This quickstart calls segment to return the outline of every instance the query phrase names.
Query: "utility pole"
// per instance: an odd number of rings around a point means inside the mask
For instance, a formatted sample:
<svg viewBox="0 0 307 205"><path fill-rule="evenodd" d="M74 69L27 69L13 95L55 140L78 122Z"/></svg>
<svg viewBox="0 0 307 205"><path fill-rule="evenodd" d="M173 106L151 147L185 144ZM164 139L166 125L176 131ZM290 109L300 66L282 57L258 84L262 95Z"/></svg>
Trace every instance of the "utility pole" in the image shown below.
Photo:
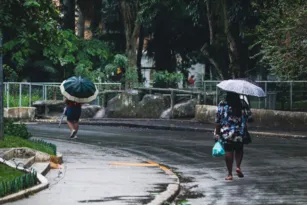
<svg viewBox="0 0 307 205"><path fill-rule="evenodd" d="M4 138L4 121L3 104L3 96L4 92L3 79L3 55L1 51L0 56L0 140L3 140ZM0 32L0 48L2 48L2 35Z"/></svg>

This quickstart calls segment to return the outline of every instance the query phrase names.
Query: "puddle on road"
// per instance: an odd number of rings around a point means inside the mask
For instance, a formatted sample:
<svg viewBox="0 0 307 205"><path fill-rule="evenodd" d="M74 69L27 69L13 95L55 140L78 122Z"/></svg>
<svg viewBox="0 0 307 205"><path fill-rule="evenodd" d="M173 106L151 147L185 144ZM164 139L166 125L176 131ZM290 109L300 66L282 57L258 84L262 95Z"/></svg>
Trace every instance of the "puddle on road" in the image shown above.
<svg viewBox="0 0 307 205"><path fill-rule="evenodd" d="M97 199L81 200L77 202L82 203L98 203L114 201L121 201L125 202L129 204L131 203L136 204L134 203L141 204L145 204L149 203L152 199L151 197L145 196L116 196L114 197L108 197L100 199Z"/></svg>

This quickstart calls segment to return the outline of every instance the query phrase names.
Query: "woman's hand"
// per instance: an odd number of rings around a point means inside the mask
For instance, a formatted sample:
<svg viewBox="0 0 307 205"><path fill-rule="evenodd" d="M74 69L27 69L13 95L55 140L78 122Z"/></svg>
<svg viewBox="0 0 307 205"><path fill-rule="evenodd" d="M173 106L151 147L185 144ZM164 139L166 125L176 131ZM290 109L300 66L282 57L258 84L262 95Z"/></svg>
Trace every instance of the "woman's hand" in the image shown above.
<svg viewBox="0 0 307 205"><path fill-rule="evenodd" d="M220 139L220 135L219 134L215 134L215 138L214 136L215 141L218 141Z"/></svg>

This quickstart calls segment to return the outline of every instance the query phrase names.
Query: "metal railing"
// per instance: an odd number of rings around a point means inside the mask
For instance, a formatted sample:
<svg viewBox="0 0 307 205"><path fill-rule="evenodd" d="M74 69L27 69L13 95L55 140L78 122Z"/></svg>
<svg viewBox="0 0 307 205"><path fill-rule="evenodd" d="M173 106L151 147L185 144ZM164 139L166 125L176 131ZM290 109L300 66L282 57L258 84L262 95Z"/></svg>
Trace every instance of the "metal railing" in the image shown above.
<svg viewBox="0 0 307 205"><path fill-rule="evenodd" d="M60 91L60 87L59 87L61 83L57 82L37 82L33 83L25 82L4 82L4 107L8 108L11 107L23 107L32 106L34 101L51 100L63 100L63 97ZM96 86L100 93L107 89L118 90L122 89L121 83L95 83ZM100 97L93 103L99 105L101 101Z"/></svg>
<svg viewBox="0 0 307 205"><path fill-rule="evenodd" d="M249 97L249 99L253 108L265 109L284 110L307 111L307 81L255 81L256 84L264 90L267 96L265 98ZM204 103L207 104L216 105L223 97L223 91L216 86L220 81L203 81L202 87L198 87L198 90L203 90L205 94L204 97Z"/></svg>

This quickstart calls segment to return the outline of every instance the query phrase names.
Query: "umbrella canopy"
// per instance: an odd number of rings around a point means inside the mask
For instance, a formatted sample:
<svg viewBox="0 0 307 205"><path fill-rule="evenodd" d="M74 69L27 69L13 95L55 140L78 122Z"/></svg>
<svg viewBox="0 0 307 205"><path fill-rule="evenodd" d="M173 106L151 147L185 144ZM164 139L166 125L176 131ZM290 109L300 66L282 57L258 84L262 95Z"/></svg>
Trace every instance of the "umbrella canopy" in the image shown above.
<svg viewBox="0 0 307 205"><path fill-rule="evenodd" d="M227 80L220 82L217 86L223 90L225 91L232 92L244 95L260 97L265 97L266 95L262 88L261 88L258 86L245 80L234 79L232 80Z"/></svg>
<svg viewBox="0 0 307 205"><path fill-rule="evenodd" d="M94 84L94 83L89 80L88 79L74 76L62 82L60 86L61 92L68 100L74 101L80 103L87 103L92 101L95 100L98 94L98 90Z"/></svg>

